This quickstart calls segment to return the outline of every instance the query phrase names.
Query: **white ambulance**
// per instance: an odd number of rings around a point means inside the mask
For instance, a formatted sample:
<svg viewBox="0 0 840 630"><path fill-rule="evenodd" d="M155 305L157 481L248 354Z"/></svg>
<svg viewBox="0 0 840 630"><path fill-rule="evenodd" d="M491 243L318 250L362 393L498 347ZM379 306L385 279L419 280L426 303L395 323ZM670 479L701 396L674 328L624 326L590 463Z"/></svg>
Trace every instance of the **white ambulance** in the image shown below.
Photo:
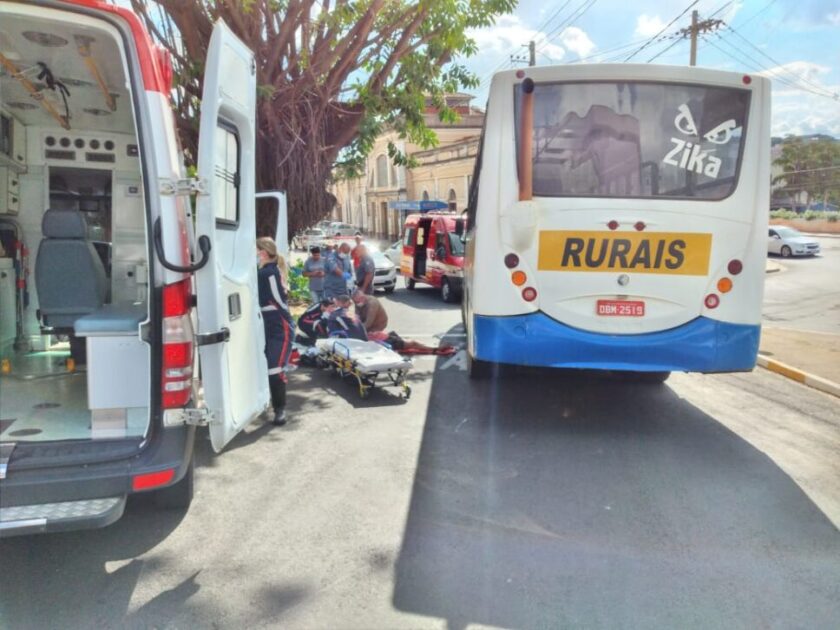
<svg viewBox="0 0 840 630"><path fill-rule="evenodd" d="M154 491L162 507L186 507L192 498L195 426L207 425L214 450L219 451L243 428L270 407L263 328L256 295L255 229L255 62L252 54L222 22L215 25L205 65L197 177L185 178L169 97L172 72L167 54L152 43L139 18L129 10L97 0L43 1L37 3L0 1L0 329L0 530L2 536L103 526L121 517L129 493ZM261 194L278 200L279 243L286 243L285 205L280 194Z"/></svg>

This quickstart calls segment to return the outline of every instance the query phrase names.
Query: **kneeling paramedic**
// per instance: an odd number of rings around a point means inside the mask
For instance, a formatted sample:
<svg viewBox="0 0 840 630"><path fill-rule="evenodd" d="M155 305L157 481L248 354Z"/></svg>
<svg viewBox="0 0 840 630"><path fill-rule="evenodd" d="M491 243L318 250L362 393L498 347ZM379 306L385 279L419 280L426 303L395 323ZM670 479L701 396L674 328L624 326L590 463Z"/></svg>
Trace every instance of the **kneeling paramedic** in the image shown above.
<svg viewBox="0 0 840 630"><path fill-rule="evenodd" d="M265 353L268 364L269 384L274 411L273 424L281 426L286 423L285 409L287 376L285 370L290 358L294 333L294 323L287 304L287 293L284 281L285 261L278 253L277 247L272 238L262 237L257 240L257 255L259 264L258 279L259 302L262 313L265 332Z"/></svg>

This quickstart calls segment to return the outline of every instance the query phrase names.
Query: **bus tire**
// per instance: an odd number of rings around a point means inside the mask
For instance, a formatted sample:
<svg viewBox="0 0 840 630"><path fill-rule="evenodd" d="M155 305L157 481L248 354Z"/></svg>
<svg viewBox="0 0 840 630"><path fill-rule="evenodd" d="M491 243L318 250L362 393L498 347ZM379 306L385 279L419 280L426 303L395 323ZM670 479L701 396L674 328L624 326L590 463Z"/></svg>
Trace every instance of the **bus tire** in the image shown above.
<svg viewBox="0 0 840 630"><path fill-rule="evenodd" d="M791 248L786 245L781 248L781 255L783 258L787 258L791 256L792 252Z"/></svg>
<svg viewBox="0 0 840 630"><path fill-rule="evenodd" d="M154 501L157 508L166 510L175 509L185 509L190 506L194 492L194 456L191 459L184 477L179 481L171 486L158 490L154 494Z"/></svg>
<svg viewBox="0 0 840 630"><path fill-rule="evenodd" d="M469 378L473 380L482 380L486 379L491 375L493 364L488 362L473 358L467 351L467 370Z"/></svg>
<svg viewBox="0 0 840 630"><path fill-rule="evenodd" d="M409 290L414 290L415 288L415 283L414 279L407 276L404 276L404 278L405 288Z"/></svg>
<svg viewBox="0 0 840 630"><path fill-rule="evenodd" d="M448 279L444 278L442 282L441 289L441 296L444 302L449 303L456 301L456 293L453 289Z"/></svg>

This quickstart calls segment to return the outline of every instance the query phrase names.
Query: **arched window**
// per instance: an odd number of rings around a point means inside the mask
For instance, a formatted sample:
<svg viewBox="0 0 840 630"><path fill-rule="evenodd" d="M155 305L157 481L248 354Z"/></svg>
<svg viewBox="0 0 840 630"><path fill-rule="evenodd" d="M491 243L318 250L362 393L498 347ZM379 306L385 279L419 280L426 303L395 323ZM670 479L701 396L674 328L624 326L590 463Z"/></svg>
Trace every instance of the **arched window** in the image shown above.
<svg viewBox="0 0 840 630"><path fill-rule="evenodd" d="M396 168L392 163L391 168L391 186L396 189L399 185L398 180L397 170Z"/></svg>
<svg viewBox="0 0 840 630"><path fill-rule="evenodd" d="M427 191L425 189L422 194L422 200L424 201L428 201L429 199L429 195Z"/></svg>
<svg viewBox="0 0 840 630"><path fill-rule="evenodd" d="M377 157L376 164L376 188L388 188L388 163L385 155L381 155Z"/></svg>
<svg viewBox="0 0 840 630"><path fill-rule="evenodd" d="M456 193L454 189L450 189L448 194L449 210L453 211L457 211L457 197Z"/></svg>

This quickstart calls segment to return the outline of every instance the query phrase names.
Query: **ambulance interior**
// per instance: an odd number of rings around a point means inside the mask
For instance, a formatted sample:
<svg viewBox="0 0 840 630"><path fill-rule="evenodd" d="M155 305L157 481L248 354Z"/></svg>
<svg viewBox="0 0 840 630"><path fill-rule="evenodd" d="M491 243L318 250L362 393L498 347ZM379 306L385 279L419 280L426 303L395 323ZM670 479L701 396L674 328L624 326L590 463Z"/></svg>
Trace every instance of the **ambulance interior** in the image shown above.
<svg viewBox="0 0 840 630"><path fill-rule="evenodd" d="M0 285L0 441L21 443L73 440L143 440L150 424L150 346L143 338L149 310L146 208L132 93L123 41L117 29L102 20L41 7L0 2Z"/></svg>

